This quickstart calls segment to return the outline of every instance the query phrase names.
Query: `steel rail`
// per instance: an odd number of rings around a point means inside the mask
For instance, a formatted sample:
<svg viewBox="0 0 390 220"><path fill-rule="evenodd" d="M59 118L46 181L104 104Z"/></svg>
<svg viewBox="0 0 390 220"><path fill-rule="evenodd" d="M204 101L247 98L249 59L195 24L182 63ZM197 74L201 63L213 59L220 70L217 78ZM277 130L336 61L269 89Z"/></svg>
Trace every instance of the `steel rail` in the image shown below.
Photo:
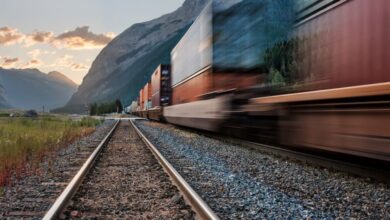
<svg viewBox="0 0 390 220"><path fill-rule="evenodd" d="M207 204L193 189L176 170L151 142L147 139L145 135L138 129L134 123L134 119L129 120L137 133L162 166L182 193L187 202L191 205L195 212L199 215L200 219L220 220L219 218L211 209Z"/></svg>
<svg viewBox="0 0 390 220"><path fill-rule="evenodd" d="M66 207L79 187L85 177L88 173L104 147L110 140L114 132L118 126L120 122L118 119L113 127L110 131L100 143L80 169L58 198L57 198L55 202L47 212L43 218L43 220L51 220L58 219L59 216Z"/></svg>

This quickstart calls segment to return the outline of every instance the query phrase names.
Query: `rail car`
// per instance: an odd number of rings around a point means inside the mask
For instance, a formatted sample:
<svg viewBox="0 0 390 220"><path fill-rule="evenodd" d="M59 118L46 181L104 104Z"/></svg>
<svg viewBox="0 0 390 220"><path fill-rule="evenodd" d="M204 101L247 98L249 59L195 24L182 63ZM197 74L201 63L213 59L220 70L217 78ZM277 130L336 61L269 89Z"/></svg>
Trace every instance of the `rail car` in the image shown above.
<svg viewBox="0 0 390 220"><path fill-rule="evenodd" d="M224 7L212 1L202 12L171 53L171 66L165 65L158 67L146 89L150 92L148 97L141 91L134 114L155 120L162 120L173 124L216 132L223 132L261 142L282 145L288 147L314 149L390 162L390 40L390 3L386 0L367 1L363 0L312 0L298 1L280 0L276 1L244 0L230 7ZM284 13L275 15L275 8ZM145 103L149 101L153 102L149 108ZM162 78L162 68L166 72Z"/></svg>

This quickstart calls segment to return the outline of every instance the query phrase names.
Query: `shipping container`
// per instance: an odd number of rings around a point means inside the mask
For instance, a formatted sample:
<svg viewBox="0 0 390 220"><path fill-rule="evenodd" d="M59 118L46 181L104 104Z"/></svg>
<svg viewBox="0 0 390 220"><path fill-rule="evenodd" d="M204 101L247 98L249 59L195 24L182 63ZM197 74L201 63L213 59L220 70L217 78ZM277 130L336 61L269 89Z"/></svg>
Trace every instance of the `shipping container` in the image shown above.
<svg viewBox="0 0 390 220"><path fill-rule="evenodd" d="M214 71L221 72L242 71L262 70L268 61L265 55L267 50L276 44L284 41L289 38L296 19L296 13L295 8L296 0L244 0L227 9L220 7L218 3L214 3L212 21L213 42L212 49L212 63Z"/></svg>
<svg viewBox="0 0 390 220"><path fill-rule="evenodd" d="M302 90L308 91L312 90L340 88L348 86L355 86L386 82L390 82L390 76L389 72L390 66L390 43L389 39L390 33L389 23L390 19L390 5L388 0L365 1L367 0L342 1L326 0L327 1L310 0L312 4L300 13L301 21L295 31L299 41L299 50L300 58L297 63L300 67L300 72L303 86ZM326 2L329 9L321 9L321 6Z"/></svg>
<svg viewBox="0 0 390 220"><path fill-rule="evenodd" d="M171 53L172 75L172 85L176 85L184 80L189 77L200 71L206 67L212 65L212 4L208 4L202 12L176 46Z"/></svg>
<svg viewBox="0 0 390 220"><path fill-rule="evenodd" d="M130 110L129 113L133 114L138 111L138 103L135 101L134 100L130 106Z"/></svg>
<svg viewBox="0 0 390 220"><path fill-rule="evenodd" d="M227 91L231 91L237 89L247 88L259 84L264 81L263 76L258 74L257 72L241 74L242 73L226 72L228 73L220 72L212 72L210 67L200 74L178 85L172 89L172 104L181 104L201 100L207 99L214 96Z"/></svg>
<svg viewBox="0 0 390 220"><path fill-rule="evenodd" d="M144 89L141 89L139 93L139 104L140 110L139 108L140 112L143 108L144 104Z"/></svg>
<svg viewBox="0 0 390 220"><path fill-rule="evenodd" d="M143 106L142 104L143 110L149 110L147 109L151 108L151 96L152 88L151 83L148 83L144 86L143 91Z"/></svg>
<svg viewBox="0 0 390 220"><path fill-rule="evenodd" d="M264 66L268 60L265 56L267 50L282 41L288 39L295 21L294 5L292 0L277 0L273 1L263 0L247 0L239 3L235 1L223 1L221 5L219 1L213 1L207 5L171 53L172 75L172 104L180 104L202 99L212 93L252 86L265 82L259 78L266 79L263 75L268 71ZM225 6L230 4L237 3L230 7Z"/></svg>
<svg viewBox="0 0 390 220"><path fill-rule="evenodd" d="M162 106L166 106L171 104L171 72L170 65L159 65L158 67L153 74L151 79L152 91L152 96L151 100L152 102L152 106L150 107L154 108Z"/></svg>
<svg viewBox="0 0 390 220"><path fill-rule="evenodd" d="M283 114L274 126L275 136L279 138L281 145L337 152L337 154L351 154L356 156L389 161L390 150L389 146L390 126L390 119L387 105L390 91L390 27L390 0L369 1L365 0L300 0L298 22L294 31L296 44L292 63L296 63L300 81L293 89L274 96L262 97L251 100L249 106L252 112L261 113L262 109L277 106L283 106ZM263 126L267 123L263 120L257 122L255 126ZM258 128L255 135L260 137L264 133ZM286 51L275 51L279 54L284 55ZM266 130L273 130L271 126L267 126Z"/></svg>
<svg viewBox="0 0 390 220"><path fill-rule="evenodd" d="M202 99L202 95L206 94L213 90L212 83L212 73L211 68L208 68L200 74L195 76L192 78L172 88L172 104L174 105L196 101Z"/></svg>

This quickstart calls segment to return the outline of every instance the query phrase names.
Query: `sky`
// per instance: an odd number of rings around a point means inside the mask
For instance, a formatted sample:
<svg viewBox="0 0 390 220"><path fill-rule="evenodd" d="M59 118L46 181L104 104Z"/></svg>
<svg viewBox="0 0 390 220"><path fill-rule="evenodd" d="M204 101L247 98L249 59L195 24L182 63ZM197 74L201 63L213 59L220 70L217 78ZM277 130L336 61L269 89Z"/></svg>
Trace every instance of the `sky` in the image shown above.
<svg viewBox="0 0 390 220"><path fill-rule="evenodd" d="M89 68L101 49L106 45L116 36L133 24L150 20L173 11L182 5L185 0L0 0L0 68L36 68L44 72L58 71L64 74L78 84L82 82L83 77L87 74Z"/></svg>

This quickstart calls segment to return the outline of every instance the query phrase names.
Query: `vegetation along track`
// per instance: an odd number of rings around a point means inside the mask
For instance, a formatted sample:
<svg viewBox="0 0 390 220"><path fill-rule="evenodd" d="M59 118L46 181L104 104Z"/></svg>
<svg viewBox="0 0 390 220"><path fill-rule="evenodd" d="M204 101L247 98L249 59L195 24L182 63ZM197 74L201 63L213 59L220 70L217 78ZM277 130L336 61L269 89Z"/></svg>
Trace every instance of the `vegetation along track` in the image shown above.
<svg viewBox="0 0 390 220"><path fill-rule="evenodd" d="M102 149L93 166L86 176L84 180L72 180L75 184L74 189L65 190L46 215L45 219L54 219L58 218L75 219L193 219L197 216L192 210L196 210L201 218L209 218L198 211L208 206L200 203L201 199L186 194L187 191L182 191L191 206L186 205L185 201L164 170L168 172L173 180L178 178L172 175L165 166L160 166L161 160L157 161L156 152L151 153L142 141L148 143L137 135L138 131L133 127L131 122L123 120L119 124L113 133L111 138ZM179 189L183 190L183 186L179 185ZM198 203L198 207L193 205Z"/></svg>
<svg viewBox="0 0 390 220"><path fill-rule="evenodd" d="M74 176L96 147L112 128L115 123L113 120L106 120L105 122L97 126L96 131L89 135L80 139L69 145L51 153L45 157L43 161L39 163L36 172L23 172L21 177L13 179L11 184L0 189L0 219L41 219L56 199L66 187L68 183Z"/></svg>

